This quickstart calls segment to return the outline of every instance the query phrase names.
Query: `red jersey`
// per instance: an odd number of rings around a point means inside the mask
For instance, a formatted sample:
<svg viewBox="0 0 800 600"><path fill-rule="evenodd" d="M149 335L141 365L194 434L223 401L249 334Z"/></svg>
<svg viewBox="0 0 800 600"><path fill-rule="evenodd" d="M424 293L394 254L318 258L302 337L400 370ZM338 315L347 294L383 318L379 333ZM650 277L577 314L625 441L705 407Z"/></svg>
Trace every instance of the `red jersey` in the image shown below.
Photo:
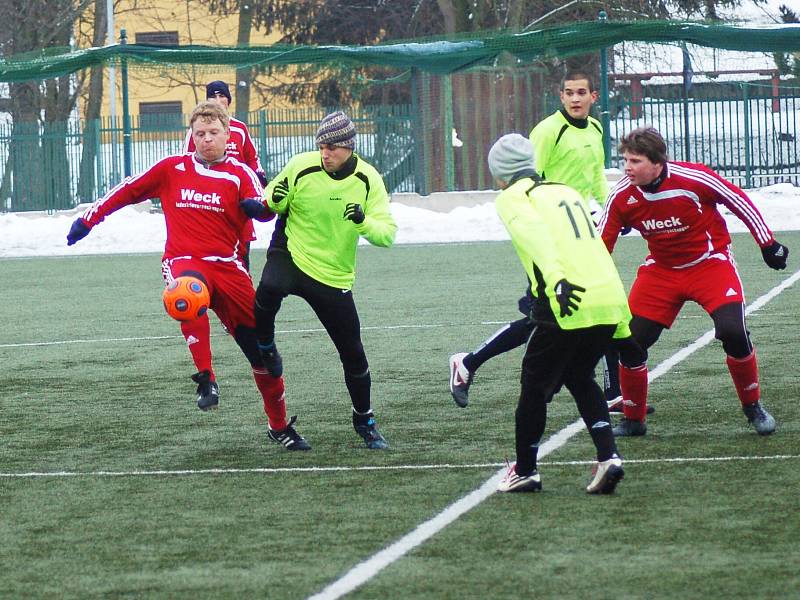
<svg viewBox="0 0 800 600"><path fill-rule="evenodd" d="M266 182L266 175L261 167L257 151L246 124L235 118L229 116L229 136L226 146L226 154L239 160L255 171L262 181ZM250 220L242 231L241 236L244 242L254 241L256 237L253 225ZM185 152L195 153L196 148L192 136L192 132L190 128L185 139L184 148ZM242 251L247 251L245 246Z"/></svg>
<svg viewBox="0 0 800 600"><path fill-rule="evenodd" d="M228 157L208 168L192 154L165 157L143 173L126 179L86 210L82 218L92 226L102 222L104 218L122 207L156 197L160 199L165 218L167 232L164 258L187 257L228 261L238 258L241 252L240 233L251 221L240 208L239 201L248 198L260 198L264 193L255 172L235 158Z"/></svg>
<svg viewBox="0 0 800 600"><path fill-rule="evenodd" d="M649 251L648 261L670 268L683 268L695 265L714 255L725 251L731 241L725 221L717 206L721 204L744 222L760 247L769 246L775 239L760 213L745 193L704 165L691 163L667 162L665 176L654 191L648 191L642 187L633 185L628 177L623 177L611 191L598 225L598 229L610 253L613 249L621 228L629 226L638 230L647 242Z"/></svg>

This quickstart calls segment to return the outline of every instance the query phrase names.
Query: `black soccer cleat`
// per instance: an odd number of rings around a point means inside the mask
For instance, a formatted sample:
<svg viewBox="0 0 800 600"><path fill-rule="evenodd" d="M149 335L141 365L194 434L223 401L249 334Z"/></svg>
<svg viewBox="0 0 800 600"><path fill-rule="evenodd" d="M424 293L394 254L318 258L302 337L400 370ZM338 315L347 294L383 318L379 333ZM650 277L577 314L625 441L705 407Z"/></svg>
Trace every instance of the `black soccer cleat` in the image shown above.
<svg viewBox="0 0 800 600"><path fill-rule="evenodd" d="M297 416L292 416L284 429L278 430L274 430L268 427L267 434L270 439L275 442L284 446L287 450L294 451L303 451L312 449L310 445L302 436L296 432L293 426L297 419Z"/></svg>
<svg viewBox="0 0 800 600"><path fill-rule="evenodd" d="M191 376L192 380L198 384L197 391L197 405L200 410L205 411L216 409L219 404L219 387L216 381L211 381L209 370L204 370Z"/></svg>
<svg viewBox="0 0 800 600"><path fill-rule="evenodd" d="M368 449L389 449L389 444L377 429L373 413L371 412L366 415L360 415L354 412L353 415L353 427L357 434L362 437Z"/></svg>
<svg viewBox="0 0 800 600"><path fill-rule="evenodd" d="M627 437L644 436L647 431L647 427L645 421L639 421L623 417L617 426L613 427L612 431L615 437Z"/></svg>
<svg viewBox="0 0 800 600"><path fill-rule="evenodd" d="M776 427L775 419L762 407L759 401L742 407L743 411L748 421L754 428L759 435L770 435L775 431Z"/></svg>

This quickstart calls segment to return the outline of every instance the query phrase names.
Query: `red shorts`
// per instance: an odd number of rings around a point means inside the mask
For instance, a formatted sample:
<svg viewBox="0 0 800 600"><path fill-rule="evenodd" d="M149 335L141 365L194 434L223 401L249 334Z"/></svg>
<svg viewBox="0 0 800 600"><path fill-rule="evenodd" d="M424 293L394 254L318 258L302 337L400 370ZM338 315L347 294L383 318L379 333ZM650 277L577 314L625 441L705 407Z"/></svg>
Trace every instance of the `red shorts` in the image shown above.
<svg viewBox="0 0 800 600"><path fill-rule="evenodd" d="M646 263L640 267L629 295L629 306L632 314L652 320L669 328L685 302L690 300L699 304L710 314L725 304L745 302L742 283L732 256L719 254L720 258L710 258L695 266L682 269L674 269Z"/></svg>
<svg viewBox="0 0 800 600"><path fill-rule="evenodd" d="M235 332L237 326L255 327L254 307L255 293L250 275L240 262L208 261L191 257L182 257L171 259L164 259L162 263L162 274L166 283L184 274L200 274L208 287L211 300L210 307L230 332Z"/></svg>

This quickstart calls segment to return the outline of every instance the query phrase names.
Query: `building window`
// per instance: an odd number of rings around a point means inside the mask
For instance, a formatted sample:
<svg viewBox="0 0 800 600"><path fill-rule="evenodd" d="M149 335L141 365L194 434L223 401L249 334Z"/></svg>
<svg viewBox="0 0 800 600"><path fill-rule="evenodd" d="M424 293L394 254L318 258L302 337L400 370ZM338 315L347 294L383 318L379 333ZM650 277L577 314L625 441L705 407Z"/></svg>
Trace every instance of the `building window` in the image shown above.
<svg viewBox="0 0 800 600"><path fill-rule="evenodd" d="M137 32L135 35L135 44L166 46L176 46L179 44L178 31L157 31L155 32Z"/></svg>
<svg viewBox="0 0 800 600"><path fill-rule="evenodd" d="M165 131L180 130L184 129L182 110L182 102L178 101L166 101L162 102L139 102L140 128L144 131Z"/></svg>

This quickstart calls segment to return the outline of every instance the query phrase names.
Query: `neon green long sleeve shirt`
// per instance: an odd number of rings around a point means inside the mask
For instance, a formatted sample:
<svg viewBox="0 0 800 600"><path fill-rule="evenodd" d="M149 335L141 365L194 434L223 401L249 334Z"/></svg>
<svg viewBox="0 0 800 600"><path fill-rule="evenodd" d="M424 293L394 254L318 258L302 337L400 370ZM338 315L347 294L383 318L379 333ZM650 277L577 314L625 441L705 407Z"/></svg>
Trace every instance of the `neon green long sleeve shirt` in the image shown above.
<svg viewBox="0 0 800 600"><path fill-rule="evenodd" d="M532 284L532 291L536 299L534 317L538 320L554 320L563 329L575 329L601 325L619 325L617 338L629 335L627 324L631 318L624 288L613 261L592 222L584 200L578 192L565 185L548 183L536 183L532 177L523 177L501 192L495 200L496 209L508 231L515 249ZM570 316L561 317L554 289L562 278L587 290L581 294L579 309Z"/></svg>
<svg viewBox="0 0 800 600"><path fill-rule="evenodd" d="M375 246L389 247L393 243L397 227L390 212L388 195L382 179L376 169L357 156L355 171L339 179L323 170L318 150L295 155L265 189L265 196L269 208L284 218L287 247L297 267L312 278L332 287L351 290L355 277L357 244L361 235ZM343 217L347 203L360 203L365 214L365 220L358 225ZM277 204L271 200L272 193L276 184L285 179L289 182L289 194Z"/></svg>
<svg viewBox="0 0 800 600"><path fill-rule="evenodd" d="M533 128L529 136L534 148L535 164L536 170L546 181L566 184L578 191L587 201L593 197L600 206L604 206L608 192L608 187L604 171L603 128L597 120L589 116L585 127L581 128L569 122L560 109L543 120Z"/></svg>

